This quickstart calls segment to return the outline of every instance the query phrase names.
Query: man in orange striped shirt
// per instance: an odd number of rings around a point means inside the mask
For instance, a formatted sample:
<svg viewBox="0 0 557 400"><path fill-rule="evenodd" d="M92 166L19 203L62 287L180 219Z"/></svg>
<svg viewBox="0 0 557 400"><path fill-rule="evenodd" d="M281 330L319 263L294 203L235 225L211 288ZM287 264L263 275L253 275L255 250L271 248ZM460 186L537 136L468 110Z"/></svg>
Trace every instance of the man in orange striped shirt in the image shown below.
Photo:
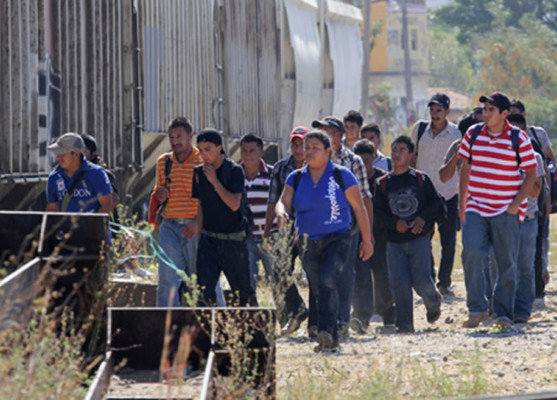
<svg viewBox="0 0 557 400"><path fill-rule="evenodd" d="M161 203L167 201L166 207L163 213L163 220L160 226L160 242L165 254L159 260L159 278L157 292L157 306L180 306L182 294L182 280L176 272L175 268L185 272L189 276L197 273L196 267L197 257L197 234L189 239L186 236L186 226L194 222L197 215L198 200L191 197L192 189L193 170L195 166L203 163L198 149L192 145L193 130L190 122L185 117L177 117L170 122L168 130L172 152L163 154L157 160L155 194ZM165 175L166 160L170 155L171 166L169 176Z"/></svg>

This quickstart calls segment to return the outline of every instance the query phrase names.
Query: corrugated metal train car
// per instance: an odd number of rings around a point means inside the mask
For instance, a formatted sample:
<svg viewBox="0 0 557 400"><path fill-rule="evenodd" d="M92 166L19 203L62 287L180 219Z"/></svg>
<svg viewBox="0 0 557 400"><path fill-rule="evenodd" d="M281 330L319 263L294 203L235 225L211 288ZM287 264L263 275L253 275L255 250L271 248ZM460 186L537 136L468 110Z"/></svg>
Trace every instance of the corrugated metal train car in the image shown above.
<svg viewBox="0 0 557 400"><path fill-rule="evenodd" d="M190 118L196 130L211 126L221 130L228 139L227 150L235 160L239 157L238 138L251 131L260 134L265 140L268 160L274 161L288 152L288 133L295 125L308 125L314 118L330 114L342 116L348 109L358 109L362 58L360 33L361 13L357 8L333 0L277 0L269 1L235 0L7 0L0 3L0 87L3 93L0 102L0 209L41 209L45 207L44 188L46 178L55 161L45 147L65 131L90 133L97 138L101 155L119 178L121 201L136 211L143 205L154 182L154 165L158 156L169 149L165 133L168 122L175 116L184 115Z"/></svg>

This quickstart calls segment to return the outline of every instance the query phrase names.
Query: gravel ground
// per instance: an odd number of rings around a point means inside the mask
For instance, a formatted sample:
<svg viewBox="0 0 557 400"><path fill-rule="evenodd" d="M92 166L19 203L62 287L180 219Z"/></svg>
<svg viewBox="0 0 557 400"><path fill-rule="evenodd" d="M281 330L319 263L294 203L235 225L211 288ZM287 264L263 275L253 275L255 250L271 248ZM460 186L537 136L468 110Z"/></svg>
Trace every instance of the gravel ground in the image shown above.
<svg viewBox="0 0 557 400"><path fill-rule="evenodd" d="M392 376L400 375L395 397L425 397L415 392L415 374L411 378L406 372L409 365L414 371L417 367L429 372L434 366L454 383L467 373L473 360L477 360L483 371L480 375L487 382L483 394L511 394L552 390L557 390L557 273L552 273L545 300L545 306L536 308L529 323L517 325L506 331L502 331L489 320L475 329L466 329L461 327L463 321L467 319L464 284L461 270L455 270L453 286L455 297L443 299L441 318L433 326L426 322L424 305L415 294L415 334L388 334L376 333L381 324L379 316L371 325L365 335L351 334L351 338L341 343L341 352L335 355L316 354L312 351L316 343L306 338L305 333L306 323L293 337L279 337L277 341L277 373L279 398L294 398L293 387L311 384L327 386L326 398L346 398L347 393L357 394L381 369ZM440 397L449 397L463 395L458 392Z"/></svg>

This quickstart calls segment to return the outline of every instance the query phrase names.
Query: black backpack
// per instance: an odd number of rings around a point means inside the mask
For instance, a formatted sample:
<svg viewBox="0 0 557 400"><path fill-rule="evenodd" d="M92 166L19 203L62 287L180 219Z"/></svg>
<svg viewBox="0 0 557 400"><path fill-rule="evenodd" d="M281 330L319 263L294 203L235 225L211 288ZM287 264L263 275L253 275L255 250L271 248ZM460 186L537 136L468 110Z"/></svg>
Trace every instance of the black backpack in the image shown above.
<svg viewBox="0 0 557 400"><path fill-rule="evenodd" d="M511 134L511 142L516 154L517 165L521 165L521 159L519 149L520 144L519 141L519 135L520 129L512 125ZM472 147L476 139L479 135L485 123L479 123L474 125L474 129L470 137L469 146L469 153L468 164L471 164L472 160Z"/></svg>

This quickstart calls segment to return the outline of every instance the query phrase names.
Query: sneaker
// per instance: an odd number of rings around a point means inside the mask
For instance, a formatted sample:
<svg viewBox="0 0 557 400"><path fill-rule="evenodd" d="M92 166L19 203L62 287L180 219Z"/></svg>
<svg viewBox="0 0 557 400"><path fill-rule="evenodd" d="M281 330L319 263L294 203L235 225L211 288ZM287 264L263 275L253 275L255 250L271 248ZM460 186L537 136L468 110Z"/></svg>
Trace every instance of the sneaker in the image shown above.
<svg viewBox="0 0 557 400"><path fill-rule="evenodd" d="M317 338L318 334L318 327L314 325L308 327L308 336L310 339L314 339Z"/></svg>
<svg viewBox="0 0 557 400"><path fill-rule="evenodd" d="M513 324L508 318L502 317L500 317L495 320L495 324L499 326L502 330L506 330L512 328Z"/></svg>
<svg viewBox="0 0 557 400"><path fill-rule="evenodd" d="M450 286L439 286L438 289L440 294L444 297L455 297L455 295L453 291Z"/></svg>
<svg viewBox="0 0 557 400"><path fill-rule="evenodd" d="M481 323L487 320L488 319L488 315L486 313L485 315L475 316L469 316L468 320L464 321L462 325L463 328L476 328Z"/></svg>
<svg viewBox="0 0 557 400"><path fill-rule="evenodd" d="M439 318L441 314L441 311L440 306L438 306L431 309L427 310L426 319L427 317L427 322L431 324L437 321Z"/></svg>
<svg viewBox="0 0 557 400"><path fill-rule="evenodd" d="M353 317L352 317L349 324L350 329L356 333L360 335L364 335L366 332L366 328L367 328L359 318Z"/></svg>
<svg viewBox="0 0 557 400"><path fill-rule="evenodd" d="M533 311L540 311L545 309L545 300L543 296L541 297L536 297L533 303L532 308Z"/></svg>
<svg viewBox="0 0 557 400"><path fill-rule="evenodd" d="M335 341L330 333L325 331L320 331L317 336L317 340L318 344L314 349L315 352L337 352L340 348L338 340Z"/></svg>
<svg viewBox="0 0 557 400"><path fill-rule="evenodd" d="M290 318L285 326L281 331L281 335L291 335L295 333L300 327L303 321L308 318L308 314L307 310L304 310L296 316Z"/></svg>
<svg viewBox="0 0 557 400"><path fill-rule="evenodd" d="M300 320L294 317L290 318L285 326L281 331L281 335L286 336L292 335L293 334L300 328L301 322Z"/></svg>
<svg viewBox="0 0 557 400"><path fill-rule="evenodd" d="M407 327L397 327L396 329L396 333L402 334L409 333L413 333L415 332L413 328Z"/></svg>
<svg viewBox="0 0 557 400"><path fill-rule="evenodd" d="M513 319L513 322L516 324L524 324L528 323L529 319L530 318L524 317L515 316Z"/></svg>
<svg viewBox="0 0 557 400"><path fill-rule="evenodd" d="M349 329L349 325L347 324L339 324L337 328L338 335L340 339L348 339L350 336Z"/></svg>
<svg viewBox="0 0 557 400"><path fill-rule="evenodd" d="M378 333L385 334L393 334L397 332L397 330L395 324L385 324L382 326L380 326L376 328L376 332Z"/></svg>

